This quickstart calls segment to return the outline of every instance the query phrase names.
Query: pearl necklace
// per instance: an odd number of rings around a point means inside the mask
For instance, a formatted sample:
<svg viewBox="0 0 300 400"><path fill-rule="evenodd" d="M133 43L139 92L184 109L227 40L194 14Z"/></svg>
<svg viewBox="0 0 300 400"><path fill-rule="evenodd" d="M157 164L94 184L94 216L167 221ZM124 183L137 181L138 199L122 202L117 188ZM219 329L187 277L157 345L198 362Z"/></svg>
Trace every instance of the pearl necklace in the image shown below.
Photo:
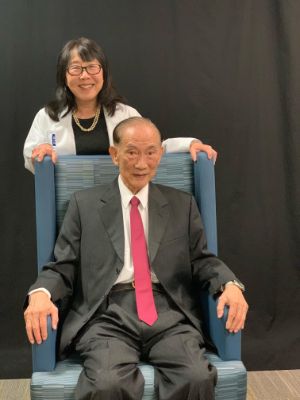
<svg viewBox="0 0 300 400"><path fill-rule="evenodd" d="M92 125L88 128L83 127L80 123L78 118L75 114L75 111L72 111L72 115L74 120L76 124L81 130L81 131L85 132L89 132L93 131L98 122L100 113L100 108L97 108L97 109Z"/></svg>

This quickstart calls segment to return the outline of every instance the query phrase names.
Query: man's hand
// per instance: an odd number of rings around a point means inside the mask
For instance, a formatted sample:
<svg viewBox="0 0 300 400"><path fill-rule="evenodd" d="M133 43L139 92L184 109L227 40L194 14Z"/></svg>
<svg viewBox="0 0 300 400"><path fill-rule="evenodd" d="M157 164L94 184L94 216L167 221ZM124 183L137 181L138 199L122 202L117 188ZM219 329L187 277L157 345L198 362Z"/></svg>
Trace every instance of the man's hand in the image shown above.
<svg viewBox="0 0 300 400"><path fill-rule="evenodd" d="M41 144L36 147L32 150L32 153L31 158L34 163L35 158L36 159L40 162L43 161L44 157L47 155L51 157L53 163L56 163L57 159L57 155L55 151L51 145L44 143L46 144Z"/></svg>
<svg viewBox="0 0 300 400"><path fill-rule="evenodd" d="M222 294L219 298L217 309L217 314L218 318L222 317L224 313L224 307L227 306L229 307L229 311L227 320L226 325L226 329L230 332L236 333L240 330L244 328L246 316L248 309L248 305L241 291L237 286L233 285L227 285L225 289Z"/></svg>
<svg viewBox="0 0 300 400"><path fill-rule="evenodd" d="M58 310L57 308L46 293L42 291L38 291L33 293L29 296L29 304L27 308L24 313L26 328L27 336L30 343L33 344L35 343L40 344L47 339L47 316L51 314L52 324L52 329L56 330L58 321Z"/></svg>
<svg viewBox="0 0 300 400"><path fill-rule="evenodd" d="M208 159L212 159L214 162L215 164L217 157L217 153L210 145L206 145L201 142L197 140L193 140L190 145L190 152L192 160L195 161L197 160L197 153L200 151L207 153Z"/></svg>

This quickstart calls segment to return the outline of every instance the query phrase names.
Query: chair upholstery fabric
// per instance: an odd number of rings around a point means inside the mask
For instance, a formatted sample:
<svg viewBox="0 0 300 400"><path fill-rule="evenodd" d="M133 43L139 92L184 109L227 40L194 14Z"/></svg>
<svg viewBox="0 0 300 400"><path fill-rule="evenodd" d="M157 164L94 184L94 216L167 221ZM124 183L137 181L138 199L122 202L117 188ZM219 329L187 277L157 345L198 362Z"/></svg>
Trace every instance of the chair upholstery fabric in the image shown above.
<svg viewBox="0 0 300 400"><path fill-rule="evenodd" d="M54 371L48 372L37 372L33 373L31 385L31 396L32 400L44 400L49 399L70 400L74 400L75 387L80 373L82 369L81 362L77 359L66 359L68 360L58 362ZM216 388L216 400L245 400L246 376L246 371L241 361L222 361L216 354L208 353L205 355L218 370L218 382ZM145 380L145 386L143 400L157 400L157 396L154 387L154 368L142 362L139 366Z"/></svg>
<svg viewBox="0 0 300 400"><path fill-rule="evenodd" d="M54 243L71 195L75 191L110 182L117 176L118 170L112 163L109 156L62 156L58 161L54 169L51 159L47 158L41 163L36 163L35 170L36 210L37 236L38 269L53 258ZM217 255L217 236L214 167L212 161L208 160L206 154L200 152L196 164L191 161L189 154L178 153L165 155L162 159L157 175L154 181L163 184L194 193L198 205L201 212L207 238L208 248ZM201 301L206 317L205 328L216 346L219 354L206 353L209 360L216 366L218 373L218 382L216 388L216 400L246 400L246 369L240 360L241 354L241 334L229 334L224 328L225 319L219 320L216 316L216 303L212 296L202 292ZM33 346L33 373L31 383L31 400L65 399L73 400L75 387L82 367L79 358L71 358L56 363L55 352L56 332L51 330L51 322L49 318L48 325L49 338L42 344ZM141 363L139 366L145 378L145 389L143 400L157 399L154 388L154 374L152 366Z"/></svg>

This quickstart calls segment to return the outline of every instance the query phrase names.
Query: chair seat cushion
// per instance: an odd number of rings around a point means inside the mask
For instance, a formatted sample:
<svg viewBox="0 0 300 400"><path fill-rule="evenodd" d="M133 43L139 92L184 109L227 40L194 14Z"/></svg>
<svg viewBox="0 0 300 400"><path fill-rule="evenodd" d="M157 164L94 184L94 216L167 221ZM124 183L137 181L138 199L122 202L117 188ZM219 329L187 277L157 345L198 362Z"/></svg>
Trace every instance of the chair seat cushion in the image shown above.
<svg viewBox="0 0 300 400"><path fill-rule="evenodd" d="M33 373L31 383L31 400L74 400L74 392L82 366L78 359L70 358L66 360L58 362L54 371L48 372L37 372ZM246 396L247 376L245 367L241 361L222 361L217 355L210 353L206 353L207 357L213 365L217 368L218 374L218 380L216 388L216 400L245 400ZM154 388L154 368L148 364L141 363L139 367L145 379L145 388L143 400L158 400Z"/></svg>

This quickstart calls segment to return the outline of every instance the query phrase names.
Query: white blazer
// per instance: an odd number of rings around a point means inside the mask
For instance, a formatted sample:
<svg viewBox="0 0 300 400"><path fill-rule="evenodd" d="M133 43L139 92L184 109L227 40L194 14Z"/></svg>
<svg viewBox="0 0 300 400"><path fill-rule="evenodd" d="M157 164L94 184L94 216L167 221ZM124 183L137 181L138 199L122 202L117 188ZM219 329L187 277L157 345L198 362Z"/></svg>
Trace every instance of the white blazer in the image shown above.
<svg viewBox="0 0 300 400"><path fill-rule="evenodd" d="M71 155L76 154L76 149L74 135L72 125L72 116L71 112L57 121L52 120L43 107L36 115L24 144L24 152L25 167L34 174L34 165L31 159L32 150L39 144L48 143L53 145L52 135L55 134L55 150L58 155ZM115 126L120 122L130 117L141 116L136 109L118 102L114 115L110 116L104 106L104 112L110 145L113 145L113 131ZM164 141L163 146L166 152L185 152L189 150L190 143L195 138L172 138Z"/></svg>

